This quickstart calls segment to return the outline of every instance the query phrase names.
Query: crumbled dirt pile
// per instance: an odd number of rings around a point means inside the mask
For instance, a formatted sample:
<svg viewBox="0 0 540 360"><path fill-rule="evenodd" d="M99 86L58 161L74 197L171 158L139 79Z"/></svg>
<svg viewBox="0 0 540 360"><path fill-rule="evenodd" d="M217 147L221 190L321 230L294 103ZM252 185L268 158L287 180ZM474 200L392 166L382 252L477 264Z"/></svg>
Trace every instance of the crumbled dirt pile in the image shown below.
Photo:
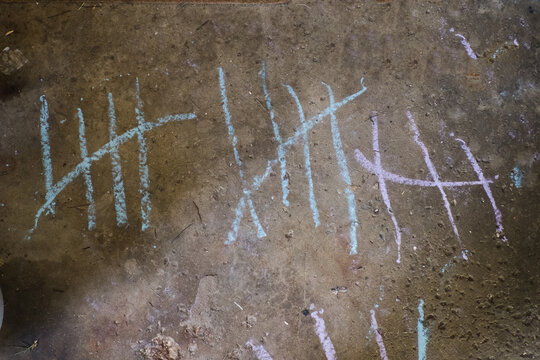
<svg viewBox="0 0 540 360"><path fill-rule="evenodd" d="M152 341L144 347L141 351L145 358L151 360L175 360L181 358L180 347L176 341L173 338L166 336L160 334L152 339Z"/></svg>

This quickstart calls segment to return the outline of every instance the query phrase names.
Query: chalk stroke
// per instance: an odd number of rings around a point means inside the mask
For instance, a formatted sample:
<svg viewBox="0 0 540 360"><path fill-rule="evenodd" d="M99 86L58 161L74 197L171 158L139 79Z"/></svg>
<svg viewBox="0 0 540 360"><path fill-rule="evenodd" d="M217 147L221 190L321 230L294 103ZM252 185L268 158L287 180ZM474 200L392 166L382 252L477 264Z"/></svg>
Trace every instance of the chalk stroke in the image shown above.
<svg viewBox="0 0 540 360"><path fill-rule="evenodd" d="M427 167L433 180L423 180L404 177L390 172L382 168L380 161L380 151L378 141L377 117L375 111L371 118L373 127L373 149L376 157L372 163L360 150L355 149L354 153L356 161L364 168L378 177L379 181L381 194L387 208L392 216L393 221L396 233L396 244L400 229L394 214L391 210L390 201L386 187L385 180L404 185L408 185L426 187L437 187L440 193L454 232L461 246L461 241L457 229L444 188L453 188L467 186L482 186L491 202L495 214L497 225L497 236L506 241L503 233L501 212L497 208L489 186L493 181L485 178L481 169L466 144L460 139L456 139L461 142L461 146L465 152L479 179L478 181L441 181L437 172L429 156L429 152L425 144L421 141L418 129L411 114L407 110L407 116L414 134L414 139L417 145L421 148L424 158ZM462 248L461 256L464 260L468 260L467 251ZM399 247L398 243L398 263L400 258Z"/></svg>
<svg viewBox="0 0 540 360"><path fill-rule="evenodd" d="M278 152L278 158L280 165L281 175L282 197L282 201L284 205L288 207L290 204L288 199L289 189L289 181L287 173L286 164L286 153L281 136L280 137L279 126L275 120L275 116L274 111L271 104L271 99L267 89L266 78L266 73L265 62L262 63L262 68L259 74L261 78L262 82L263 91L265 96L266 105L269 112L273 128L275 138L278 143L277 154Z"/></svg>
<svg viewBox="0 0 540 360"><path fill-rule="evenodd" d="M252 340L248 340L250 341L246 342L246 346L250 347L255 354L258 360L273 360L271 356L262 345L255 345Z"/></svg>
<svg viewBox="0 0 540 360"><path fill-rule="evenodd" d="M390 172L382 168L381 173L385 179L399 184L406 185L426 187L437 187L438 184L433 181L409 178L398 175ZM366 158L364 154L357 149L355 149L355 158L359 164L361 164L365 169L374 174L377 174L378 169L376 168L375 164ZM479 185L483 185L482 181L454 181L456 182L441 181L440 183L443 187L447 187L451 188L458 187ZM492 183L494 180L487 180L488 183Z"/></svg>
<svg viewBox="0 0 540 360"><path fill-rule="evenodd" d="M356 212L356 202L354 194L351 188L351 181L347 162L343 148L337 117L333 111L330 115L331 121L331 128L333 143L340 172L341 177L345 185L344 193L347 199L350 227L350 254L353 255L357 253L357 234L358 220ZM330 107L332 107L335 103L334 95L331 87L327 84L323 83L327 88L329 95Z"/></svg>
<svg viewBox="0 0 540 360"><path fill-rule="evenodd" d="M308 129L306 123L304 112L300 102L297 96L292 87L288 85L284 85L288 91L291 96L295 101L299 115L301 124L301 130L302 138L304 145L304 151L305 167L306 177L308 181L309 193L309 197L310 207L312 211L313 219L316 228L320 225L319 214L315 197L313 183L311 165L309 144L308 137Z"/></svg>
<svg viewBox="0 0 540 360"><path fill-rule="evenodd" d="M380 356L382 360L388 360L388 356L387 356L385 347L383 339L378 327L377 321L375 316L375 312L374 310L370 310L371 316L371 326L374 332L376 337L376 341L379 347Z"/></svg>
<svg viewBox="0 0 540 360"><path fill-rule="evenodd" d="M395 240L397 247L397 257L396 262L400 264L401 258L401 230L399 226L395 215L392 209L391 204L387 190L384 176L382 174L382 167L379 143L378 126L377 113L373 112L371 119L372 123L372 140L373 144L374 158L376 174L378 178L379 182L379 188L388 213L390 214L395 230Z"/></svg>
<svg viewBox="0 0 540 360"><path fill-rule="evenodd" d="M280 158L269 161L264 173L253 178L253 182L250 189L244 189L243 195L239 200L235 210L235 217L232 224L231 229L228 235L228 240L225 241L225 244L233 244L237 239L239 229L239 225L244 215L245 203L247 198L246 195L258 190L267 177L273 166L278 163ZM330 115L348 103L354 100L365 92L367 89L363 82L363 77L360 82L362 86L362 89L346 97L321 111L320 113L305 121L305 125L306 131L311 130L314 126L318 124L326 117ZM282 142L283 155L285 156L289 148L303 138L303 133L304 127L303 129L298 130L291 136Z"/></svg>
<svg viewBox="0 0 540 360"><path fill-rule="evenodd" d="M469 43L465 37L463 35L456 33L455 36L461 39L461 43L464 47L469 57L475 60L477 60L477 57L475 53L472 49ZM450 32L454 32L454 29L452 28L451 27Z"/></svg>
<svg viewBox="0 0 540 360"><path fill-rule="evenodd" d="M228 245L236 241L238 235L240 223L245 209L245 201L243 196L235 209L235 218L233 222L231 231L228 234L228 239L224 244ZM267 167L265 172L262 176L254 178L252 183L249 189L247 189L243 192L244 196L247 194L251 195L252 191L257 191L262 184L262 183L269 175L275 162L276 161L268 161Z"/></svg>
<svg viewBox="0 0 540 360"><path fill-rule="evenodd" d="M124 185L122 177L122 168L117 145L112 147L111 154L113 186L113 191L115 199L115 206L117 225L119 226L127 224L128 219L127 214ZM109 134L109 141L113 143L116 138L116 117L112 92L108 94L109 106L109 117L110 121Z"/></svg>
<svg viewBox="0 0 540 360"><path fill-rule="evenodd" d="M430 158L428 149L427 148L420 138L420 134L415 122L410 112L407 110L406 114L410 122L411 127L414 133L414 140L421 149L423 154L425 163L427 167L434 182L436 183L442 198L445 207L447 211L447 215L452 226L453 231L461 247L462 245L461 239L456 225L453 216L447 196L441 183L439 177L438 173L433 164Z"/></svg>
<svg viewBox="0 0 540 360"><path fill-rule="evenodd" d="M259 220L251 198L251 192L247 188L247 183L244 176L242 168L242 163L237 148L237 144L238 142L233 125L232 126L231 116L228 105L228 100L225 83L225 76L222 68L218 68L219 74L219 82L222 99L222 105L226 124L228 128L228 134L233 147L233 151L238 170L243 186L243 192L250 210L250 213L253 221L257 228L257 235L259 239L265 237L266 234ZM236 217L239 218L239 212L237 211ZM229 233L229 244L231 241L231 237ZM238 233L238 227L235 232ZM239 221L236 225L239 226ZM243 208L241 212L243 214Z"/></svg>
<svg viewBox="0 0 540 360"><path fill-rule="evenodd" d="M424 311L423 307L425 302L420 298L418 308L419 316L417 324L417 330L418 352L418 360L426 360L426 354L428 339L428 330L424 326Z"/></svg>
<svg viewBox="0 0 540 360"><path fill-rule="evenodd" d="M143 131L139 130L137 135L139 144L139 167L140 187L139 192L141 196L141 209L142 231L146 231L150 225L150 220L151 204L149 190L149 172L147 162L147 146ZM136 93L137 105L135 109L136 118L140 127L145 121L142 101L140 95L139 79L136 77Z"/></svg>
<svg viewBox="0 0 540 360"><path fill-rule="evenodd" d="M508 241L504 233L504 229L502 223L502 215L500 211L497 206L489 185L489 181L487 181L485 177L481 168L466 143L460 138L455 138L461 145L461 147L465 153L470 163L477 175L492 206L494 212L496 223L496 235L504 242Z"/></svg>
<svg viewBox="0 0 540 360"><path fill-rule="evenodd" d="M319 338L321 344L325 352L327 360L336 360L337 356L333 345L331 340L326 331L325 322L319 315L321 315L324 313L324 309L317 310L313 311L315 308L314 304L311 304L310 309L312 311L310 315L315 321L315 331Z"/></svg>
<svg viewBox="0 0 540 360"><path fill-rule="evenodd" d="M29 240L36 229L40 218L51 206L54 202L57 196L71 183L79 176L84 174L85 170L90 167L91 163L98 161L106 155L112 153L117 150L119 146L125 143L134 137L160 127L170 122L176 122L186 120L196 119L196 115L192 113L187 113L183 114L168 115L158 119L157 122L149 122L143 121L136 127L131 129L116 137L87 157L78 164L66 175L62 179L56 183L52 184L45 198L45 203L40 207L36 213L33 226L28 232L25 238ZM43 123L43 118L48 119L48 107L45 105L45 111L42 107L42 114L41 118ZM41 96L42 104L46 103L45 97ZM47 114L45 117L43 114Z"/></svg>
<svg viewBox="0 0 540 360"><path fill-rule="evenodd" d="M42 161L44 169L46 192L46 199L51 195L51 191L53 184L53 175L51 153L49 133L49 113L48 104L46 100L45 95L40 96L41 105L42 104L40 112L40 133L41 137L42 157ZM51 202L47 209L50 213L54 214L54 209L55 203Z"/></svg>
<svg viewBox="0 0 540 360"><path fill-rule="evenodd" d="M93 185L90 172L90 162L83 172L83 175L86 187L86 199L88 203L88 208L87 213L88 219L88 230L94 230L96 225L96 212L95 203L93 197ZM82 110L78 107L79 129L79 135L80 149L82 161L86 160L88 156L87 143L85 132L85 125Z"/></svg>
<svg viewBox="0 0 540 360"><path fill-rule="evenodd" d="M523 171L517 166L515 166L512 170L510 174L510 178L516 188L522 188L523 175Z"/></svg>

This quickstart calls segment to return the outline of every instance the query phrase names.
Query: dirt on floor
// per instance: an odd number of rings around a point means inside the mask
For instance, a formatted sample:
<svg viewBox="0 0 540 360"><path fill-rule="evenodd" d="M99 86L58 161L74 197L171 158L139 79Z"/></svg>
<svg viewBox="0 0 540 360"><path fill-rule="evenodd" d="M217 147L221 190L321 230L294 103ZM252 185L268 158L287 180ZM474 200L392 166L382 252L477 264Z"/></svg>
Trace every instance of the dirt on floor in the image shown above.
<svg viewBox="0 0 540 360"><path fill-rule="evenodd" d="M0 359L194 359L540 359L539 329L540 139L540 91L538 67L540 52L539 1L410 1L294 0L282 5L222 5L103 2L0 2L0 286L4 295L5 315L0 334Z"/></svg>

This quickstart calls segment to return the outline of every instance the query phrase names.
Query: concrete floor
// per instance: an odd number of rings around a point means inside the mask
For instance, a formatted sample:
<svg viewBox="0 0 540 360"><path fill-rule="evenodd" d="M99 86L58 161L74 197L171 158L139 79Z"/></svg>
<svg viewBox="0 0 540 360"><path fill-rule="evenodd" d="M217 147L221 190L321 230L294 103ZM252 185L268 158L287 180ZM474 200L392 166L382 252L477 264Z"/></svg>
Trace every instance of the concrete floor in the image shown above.
<svg viewBox="0 0 540 360"><path fill-rule="evenodd" d="M5 299L5 318L0 334L0 358L28 359L531 359L540 357L538 334L540 201L539 103L540 5L537 1L412 1L292 0L287 5L261 6L44 2L0 3L0 47L5 74L0 74L0 231L0 283Z"/></svg>

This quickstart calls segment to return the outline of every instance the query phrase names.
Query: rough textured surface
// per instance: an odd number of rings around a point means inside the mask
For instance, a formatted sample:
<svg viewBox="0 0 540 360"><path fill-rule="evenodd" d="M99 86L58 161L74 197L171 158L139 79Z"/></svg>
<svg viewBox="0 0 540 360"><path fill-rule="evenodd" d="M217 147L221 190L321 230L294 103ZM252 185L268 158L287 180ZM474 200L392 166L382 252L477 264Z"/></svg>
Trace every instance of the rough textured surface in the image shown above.
<svg viewBox="0 0 540 360"><path fill-rule="evenodd" d="M140 359L150 341L166 335L178 344L179 357L197 359L381 359L421 359L425 341L427 359L518 359L539 357L539 173L539 2L533 1L298 1L278 6L241 6L54 3L0 4L0 49L18 50L29 62L9 75L0 74L0 230L1 284L5 302L5 318L0 334L0 357L7 358L21 349L13 347L39 339L38 346L17 356L22 359ZM53 185L81 164L79 107L83 118L89 157L110 141L110 92L113 103L118 136L135 128L118 148L126 204L125 225L117 226L112 156L108 152L78 173L54 199L54 214L44 207L32 236L25 240L47 198L47 172L40 124L48 124ZM474 164L483 171L502 219L505 233L498 231L490 196L481 184L436 188L430 166L443 182L479 181ZM365 92L314 124L301 125L298 102L309 120L329 107L332 98L323 82L331 87L336 103L366 87ZM355 148L371 162L394 174L420 181L412 185L400 184L355 161ZM168 123L143 133L137 122L168 121L167 115L194 113L196 118ZM262 78L263 61L272 111L268 110ZM285 147L275 137L272 115L283 140L295 139ZM401 237L401 262L397 264L396 221ZM373 141L373 124L378 124L379 152ZM89 230L88 214L95 212L95 228ZM457 138L464 140L473 155L472 161ZM353 250L353 226L358 239L356 255ZM236 208L243 215L235 232ZM418 129L417 141L407 110Z"/></svg>

